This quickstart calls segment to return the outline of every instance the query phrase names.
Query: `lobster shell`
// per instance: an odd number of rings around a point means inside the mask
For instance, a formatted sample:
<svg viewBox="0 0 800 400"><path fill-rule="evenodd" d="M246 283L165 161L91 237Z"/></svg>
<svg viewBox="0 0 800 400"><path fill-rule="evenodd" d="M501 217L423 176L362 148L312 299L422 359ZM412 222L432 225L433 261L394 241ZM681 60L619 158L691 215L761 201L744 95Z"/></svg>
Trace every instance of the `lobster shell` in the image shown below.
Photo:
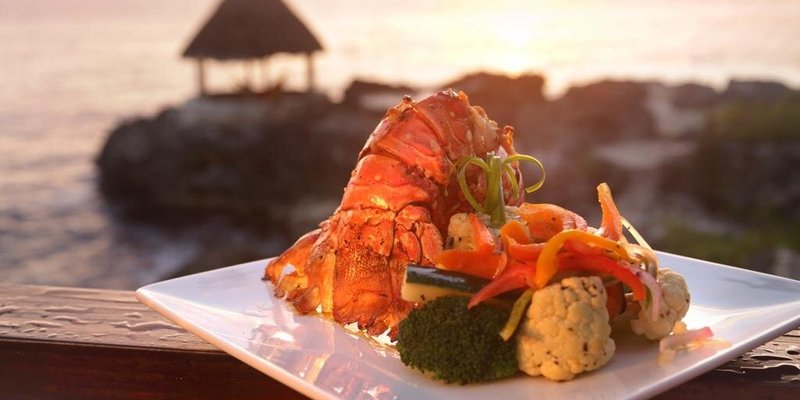
<svg viewBox="0 0 800 400"><path fill-rule="evenodd" d="M457 185L454 170L458 161L471 156L483 157L490 151L502 156L515 154L513 143L514 129L508 126L502 129L479 107L470 105L466 95L448 90L437 93L418 102L406 97L397 105L389 109L360 152L357 164L345 189L341 203L331 217L321 223L319 228L303 236L289 249L266 265L265 277L276 285L275 295L292 302L300 313L319 311L332 314L335 320L343 324L356 323L370 334L380 334L391 328L391 334L414 305L403 300L400 293L405 269L408 264L433 265L432 258L442 250L448 222L453 214L471 209ZM485 185L479 173L467 170L468 185L480 200ZM505 204L518 205L523 201L522 192L515 195L505 190ZM515 164L515 177L522 188L521 175ZM295 269L286 273L290 265Z"/></svg>

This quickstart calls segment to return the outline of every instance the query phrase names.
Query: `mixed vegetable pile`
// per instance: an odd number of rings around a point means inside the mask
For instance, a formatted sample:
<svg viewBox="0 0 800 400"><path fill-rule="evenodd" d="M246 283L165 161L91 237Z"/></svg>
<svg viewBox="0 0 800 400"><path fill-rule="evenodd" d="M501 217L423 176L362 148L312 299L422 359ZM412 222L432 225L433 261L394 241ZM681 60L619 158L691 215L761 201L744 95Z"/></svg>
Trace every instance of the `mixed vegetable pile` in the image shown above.
<svg viewBox="0 0 800 400"><path fill-rule="evenodd" d="M506 206L503 201L504 187L516 192L520 189L509 163L532 162L544 170L539 160L524 154L503 158L489 153L485 160L474 157L460 163L456 175L464 196L475 209L475 213L458 213L451 218L448 230L447 248L434 258L436 268L408 266L403 291L403 299L420 304L400 325L397 346L403 362L446 382L463 384L500 378L515 374L518 369L530 375L561 381L572 379L578 374L600 368L610 360L615 350L610 323L627 325L635 333L651 340L660 340L660 362L668 361L676 350L709 338L713 334L709 328L687 330L681 321L689 307L690 296L684 278L672 270L659 267L656 256L648 244L619 213L607 184L603 183L596 188L603 216L599 228L590 227L581 215L552 204L524 203L517 207ZM486 194L481 204L473 195L465 179L467 168L480 168L485 175ZM543 171L541 179L525 191L531 192L539 188L545 179ZM623 229L630 233L636 243L629 242Z"/></svg>

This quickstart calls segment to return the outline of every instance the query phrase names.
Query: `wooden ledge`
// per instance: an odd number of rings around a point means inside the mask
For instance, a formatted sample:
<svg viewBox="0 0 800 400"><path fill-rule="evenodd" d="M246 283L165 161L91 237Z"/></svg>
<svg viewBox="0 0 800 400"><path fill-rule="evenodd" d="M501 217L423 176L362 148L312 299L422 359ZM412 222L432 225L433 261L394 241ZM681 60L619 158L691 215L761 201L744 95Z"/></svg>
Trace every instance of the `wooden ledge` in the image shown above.
<svg viewBox="0 0 800 400"><path fill-rule="evenodd" d="M165 319L136 300L133 292L121 291L0 284L0 397L18 399L224 399L305 398L298 393L239 361ZM758 398L795 399L800 391L800 327L704 375L661 395L658 399Z"/></svg>

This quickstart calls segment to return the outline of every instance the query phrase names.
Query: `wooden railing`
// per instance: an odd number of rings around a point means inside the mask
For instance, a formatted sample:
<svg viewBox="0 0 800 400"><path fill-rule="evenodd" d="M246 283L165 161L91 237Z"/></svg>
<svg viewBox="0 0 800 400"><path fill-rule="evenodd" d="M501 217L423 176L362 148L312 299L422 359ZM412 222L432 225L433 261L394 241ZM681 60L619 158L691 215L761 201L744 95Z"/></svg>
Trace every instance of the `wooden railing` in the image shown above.
<svg viewBox="0 0 800 400"><path fill-rule="evenodd" d="M291 399L304 397L298 393L239 361L168 321L136 300L133 292L36 286L0 284L0 399ZM714 370L663 394L658 398L695 399L800 399L800 327L737 358Z"/></svg>

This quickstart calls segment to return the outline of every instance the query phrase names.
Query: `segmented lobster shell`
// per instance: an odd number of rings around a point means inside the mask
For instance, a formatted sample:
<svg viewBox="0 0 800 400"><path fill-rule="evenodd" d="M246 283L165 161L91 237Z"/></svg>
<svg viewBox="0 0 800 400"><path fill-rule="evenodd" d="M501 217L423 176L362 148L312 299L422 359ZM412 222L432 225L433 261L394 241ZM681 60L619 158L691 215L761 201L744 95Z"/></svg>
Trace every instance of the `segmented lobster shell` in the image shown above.
<svg viewBox="0 0 800 400"><path fill-rule="evenodd" d="M344 191L342 202L330 218L320 224L320 228L303 236L287 251L266 266L265 276L276 285L275 294L292 302L300 312L307 313L317 309L332 314L336 321L345 324L355 322L370 334L380 334L388 328L394 329L413 306L401 298L400 291L406 264L432 265L431 258L442 250L447 224L453 214L471 209L455 181L455 164L469 155L483 157L491 151L502 156L514 154L512 127L499 128L480 107L470 105L466 94L446 90L415 103L407 96L396 106L389 109L360 152L358 162ZM485 183L478 171L467 171L468 184L480 201ZM523 193L512 195L511 190L505 190L505 204L521 204ZM515 169L518 186L522 187L520 172ZM294 271L283 273L288 265L294 266Z"/></svg>

